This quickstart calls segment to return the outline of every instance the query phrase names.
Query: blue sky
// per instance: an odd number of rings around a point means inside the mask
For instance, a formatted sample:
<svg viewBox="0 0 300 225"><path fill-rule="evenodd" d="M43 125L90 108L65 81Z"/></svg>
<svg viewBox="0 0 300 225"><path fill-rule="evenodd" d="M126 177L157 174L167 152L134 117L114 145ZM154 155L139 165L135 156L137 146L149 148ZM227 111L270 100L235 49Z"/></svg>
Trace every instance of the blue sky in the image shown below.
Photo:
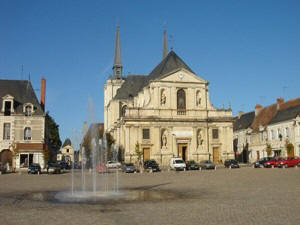
<svg viewBox="0 0 300 225"><path fill-rule="evenodd" d="M300 1L253 0L194 1L154 1L144 1L128 0L118 1L36 0L0 0L0 79L28 79L29 75L35 89L39 89L41 76L47 77L46 108L60 126L61 140L72 136L72 130L81 130L84 121L103 121L103 89L105 81L112 71L115 31L117 22L120 26L122 63L124 73L148 74L161 60L162 38L163 25L166 26L169 39L169 46L201 77L209 81L210 100L217 107L231 103L234 115L241 110L245 112L253 110L256 104L268 105L274 103L280 95L286 100L299 97L300 69ZM39 90L35 90L39 98Z"/></svg>

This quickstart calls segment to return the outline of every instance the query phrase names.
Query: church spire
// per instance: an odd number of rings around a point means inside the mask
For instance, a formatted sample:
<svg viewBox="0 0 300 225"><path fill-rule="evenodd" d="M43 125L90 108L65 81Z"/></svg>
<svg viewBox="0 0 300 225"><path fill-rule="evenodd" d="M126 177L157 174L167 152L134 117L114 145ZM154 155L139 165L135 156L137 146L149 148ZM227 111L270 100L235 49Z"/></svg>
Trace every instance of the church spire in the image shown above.
<svg viewBox="0 0 300 225"><path fill-rule="evenodd" d="M167 35L166 30L164 27L163 38L163 44L162 55L162 59L164 59L168 54L168 48Z"/></svg>
<svg viewBox="0 0 300 225"><path fill-rule="evenodd" d="M123 78L122 77L122 68L121 57L120 40L120 36L119 27L118 25L116 31L115 48L114 62L113 67L113 74L114 78L119 79Z"/></svg>

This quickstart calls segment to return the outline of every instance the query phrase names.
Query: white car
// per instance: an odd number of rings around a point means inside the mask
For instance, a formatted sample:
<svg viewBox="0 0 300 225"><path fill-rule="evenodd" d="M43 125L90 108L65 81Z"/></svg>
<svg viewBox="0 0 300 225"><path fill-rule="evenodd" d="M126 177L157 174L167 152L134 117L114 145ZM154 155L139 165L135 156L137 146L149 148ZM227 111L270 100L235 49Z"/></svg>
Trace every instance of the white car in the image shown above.
<svg viewBox="0 0 300 225"><path fill-rule="evenodd" d="M108 168L120 168L121 167L121 163L119 162L112 161L108 161L106 165Z"/></svg>
<svg viewBox="0 0 300 225"><path fill-rule="evenodd" d="M182 158L171 158L170 163L170 168L173 170L184 170L186 169L186 165Z"/></svg>

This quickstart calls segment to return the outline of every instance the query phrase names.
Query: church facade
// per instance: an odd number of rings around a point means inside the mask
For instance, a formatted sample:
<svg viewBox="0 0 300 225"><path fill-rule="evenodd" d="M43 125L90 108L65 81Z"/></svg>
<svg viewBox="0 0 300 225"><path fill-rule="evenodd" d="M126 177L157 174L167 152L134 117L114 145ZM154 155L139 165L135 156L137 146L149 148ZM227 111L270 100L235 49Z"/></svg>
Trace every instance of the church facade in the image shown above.
<svg viewBox="0 0 300 225"><path fill-rule="evenodd" d="M133 75L123 76L121 58L119 28L116 32L115 55L113 69L113 74L106 82L104 89L104 129L112 135L116 143L122 149L125 162L136 162L140 153L142 160L154 159L161 165L168 167L171 157L182 157L185 161L190 160L200 161L209 159L217 163L234 157L233 148L233 118L231 109L217 109L210 103L208 87L209 83L194 73L180 57L173 51L168 52L166 33L164 30L162 61L147 75Z"/></svg>

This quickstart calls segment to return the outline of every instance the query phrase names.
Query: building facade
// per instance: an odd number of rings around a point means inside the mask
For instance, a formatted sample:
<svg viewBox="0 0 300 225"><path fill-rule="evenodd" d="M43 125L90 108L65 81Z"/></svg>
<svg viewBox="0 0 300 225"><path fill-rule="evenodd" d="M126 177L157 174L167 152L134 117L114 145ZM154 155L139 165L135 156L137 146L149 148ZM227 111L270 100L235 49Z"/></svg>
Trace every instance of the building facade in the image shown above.
<svg viewBox="0 0 300 225"><path fill-rule="evenodd" d="M45 81L43 78L42 82L41 95L43 97L41 103L39 103L32 87L30 81L20 80L0 80L0 105L1 109L0 114L0 160L2 164L5 164L8 170L16 170L28 167L31 163L39 163L43 168L44 164L43 152L48 148L44 145L45 125L44 105L45 99Z"/></svg>
<svg viewBox="0 0 300 225"><path fill-rule="evenodd" d="M74 161L74 150L72 146L71 140L68 137L63 144L61 150L57 155L57 161L62 161L66 162L71 165Z"/></svg>
<svg viewBox="0 0 300 225"><path fill-rule="evenodd" d="M136 162L138 158L138 152L142 152L142 160L154 159L162 165L168 165L171 157L181 157L185 160L193 160L198 161L206 159L210 159L217 163L233 157L233 119L231 109L217 109L210 103L208 87L209 83L192 71L180 57L173 51L168 52L166 35L164 31L162 61L147 75L129 75L125 78L122 73L119 30L118 28L116 33L115 56L113 70L113 74L106 82L104 89L104 129L112 135L115 141L123 151L125 161Z"/></svg>
<svg viewBox="0 0 300 225"><path fill-rule="evenodd" d="M295 99L285 102L282 98L278 98L276 104L271 105L264 107L260 105L256 105L255 110L244 114L240 114L236 119L234 123L234 147L236 154L241 161L248 162L253 162L263 157L268 156L267 147L269 145L271 149L270 156L277 157L288 157L300 156L300 110L300 98ZM290 142L293 146L293 150L288 153L286 146Z"/></svg>

